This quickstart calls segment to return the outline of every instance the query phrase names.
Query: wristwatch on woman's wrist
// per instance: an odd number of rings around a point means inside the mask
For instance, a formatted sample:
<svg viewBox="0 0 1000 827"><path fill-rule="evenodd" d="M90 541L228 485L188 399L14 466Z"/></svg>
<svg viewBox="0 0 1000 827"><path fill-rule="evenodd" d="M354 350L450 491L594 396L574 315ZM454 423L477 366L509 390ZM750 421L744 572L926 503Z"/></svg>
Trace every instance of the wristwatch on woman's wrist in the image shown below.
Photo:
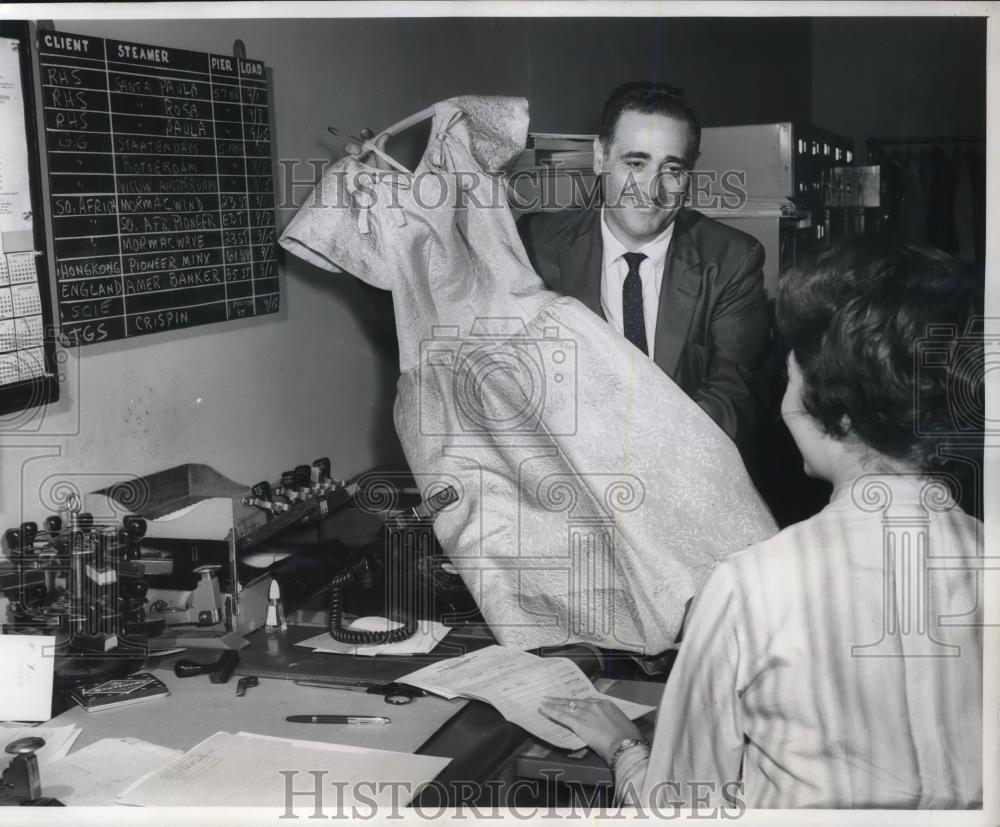
<svg viewBox="0 0 1000 827"><path fill-rule="evenodd" d="M651 746L649 739L641 738L626 738L622 741L614 752L608 764L613 775L615 771L617 762L622 754L627 750L634 746L643 745L647 747Z"/></svg>

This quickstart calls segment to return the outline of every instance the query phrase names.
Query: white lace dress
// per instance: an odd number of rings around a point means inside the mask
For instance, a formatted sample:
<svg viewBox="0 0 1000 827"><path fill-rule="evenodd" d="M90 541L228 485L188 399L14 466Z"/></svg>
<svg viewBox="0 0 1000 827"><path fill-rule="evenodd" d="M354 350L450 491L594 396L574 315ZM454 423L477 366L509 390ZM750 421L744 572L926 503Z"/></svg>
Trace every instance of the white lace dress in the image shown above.
<svg viewBox="0 0 1000 827"><path fill-rule="evenodd" d="M411 173L383 172L349 157L329 166L315 192L285 229L280 244L321 269L347 272L393 294L401 367L394 412L397 430L411 470L427 489L453 484L460 499L435 520L436 535L501 644L524 648L580 642L649 654L661 652L675 640L686 604L721 556L775 534L776 526L746 473L737 449L711 419L649 359L578 301L547 291L529 263L504 196L500 169L525 146L528 118L524 99L468 96L434 105L431 138L419 164Z"/></svg>

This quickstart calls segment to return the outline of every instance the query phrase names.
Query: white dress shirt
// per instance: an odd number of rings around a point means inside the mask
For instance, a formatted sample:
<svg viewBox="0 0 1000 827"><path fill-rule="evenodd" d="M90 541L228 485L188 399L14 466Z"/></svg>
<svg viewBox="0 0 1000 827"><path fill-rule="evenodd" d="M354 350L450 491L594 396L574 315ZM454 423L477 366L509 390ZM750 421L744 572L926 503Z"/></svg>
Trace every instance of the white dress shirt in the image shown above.
<svg viewBox="0 0 1000 827"><path fill-rule="evenodd" d="M605 210L602 206L600 222L603 242L603 261L601 287L601 301L604 314L611 326L624 336L623 313L623 286L628 273L628 266L623 257L626 252L644 253L647 257L640 263L639 274L642 285L644 318L648 355L652 358L655 352L655 336L660 293L665 261L673 233L673 222L656 238L633 250L628 249L616 238L607 224Z"/></svg>

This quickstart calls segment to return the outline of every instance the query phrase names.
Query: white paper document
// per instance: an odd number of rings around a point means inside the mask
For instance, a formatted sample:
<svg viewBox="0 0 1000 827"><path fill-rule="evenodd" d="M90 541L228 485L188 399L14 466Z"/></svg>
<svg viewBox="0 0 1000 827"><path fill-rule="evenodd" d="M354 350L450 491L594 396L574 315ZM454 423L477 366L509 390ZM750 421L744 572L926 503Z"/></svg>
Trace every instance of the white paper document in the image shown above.
<svg viewBox="0 0 1000 827"><path fill-rule="evenodd" d="M1 748L14 741L26 737L38 737L45 741L45 745L35 752L36 757L40 768L45 768L65 757L75 741L81 733L81 729L74 725L54 727L36 726L15 726L7 725L0 728ZM12 756L0 751L0 768L6 768Z"/></svg>
<svg viewBox="0 0 1000 827"><path fill-rule="evenodd" d="M450 631L450 627L435 621L421 620L414 635L404 641L388 644L354 645L337 642L326 631L295 645L312 648L316 652L357 655L363 656L425 654L433 650ZM400 628L403 624L378 616L357 618L348 628L352 630L383 631Z"/></svg>
<svg viewBox="0 0 1000 827"><path fill-rule="evenodd" d="M52 692L55 657L55 637L46 635L0 635L0 720L13 721L46 721L51 718Z"/></svg>
<svg viewBox="0 0 1000 827"><path fill-rule="evenodd" d="M322 787L324 806L335 808L354 804L405 805L418 791L421 785L433 779L451 760L445 758L241 733L217 732L166 766L144 776L127 788L118 798L119 803L140 806L260 806L283 810L288 802L312 808L315 802L309 795L287 799L288 791L303 792Z"/></svg>
<svg viewBox="0 0 1000 827"><path fill-rule="evenodd" d="M51 763L42 775L43 795L56 798L65 805L102 806L113 805L118 794L140 777L163 767L183 754L180 750L171 749L132 738L107 738L96 742L68 756Z"/></svg>
<svg viewBox="0 0 1000 827"><path fill-rule="evenodd" d="M435 663L402 677L398 681L450 698L461 696L481 700L495 707L505 719L520 726L539 738L566 749L578 749L586 745L567 728L549 719L538 711L542 699L549 696L569 698L605 698L613 702L632 720L652 711L653 707L600 694L581 670L569 658L544 658L511 648L493 645L461 657Z"/></svg>
<svg viewBox="0 0 1000 827"><path fill-rule="evenodd" d="M28 142L26 131L20 62L19 42L14 38L0 38L0 127L0 233L14 231L30 230L32 226L31 219Z"/></svg>

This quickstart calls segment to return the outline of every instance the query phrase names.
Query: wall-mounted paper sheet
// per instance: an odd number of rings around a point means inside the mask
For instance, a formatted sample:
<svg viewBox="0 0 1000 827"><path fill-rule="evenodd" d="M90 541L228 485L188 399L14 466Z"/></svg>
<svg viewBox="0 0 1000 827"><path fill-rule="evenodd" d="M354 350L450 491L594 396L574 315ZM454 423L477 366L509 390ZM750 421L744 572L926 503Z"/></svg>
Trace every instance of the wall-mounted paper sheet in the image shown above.
<svg viewBox="0 0 1000 827"><path fill-rule="evenodd" d="M0 720L17 721L46 721L51 718L52 692L55 657L55 637L42 635L0 635Z"/></svg>
<svg viewBox="0 0 1000 827"><path fill-rule="evenodd" d="M31 230L32 225L29 180L28 146L25 128L19 43L16 39L0 38L0 236L5 233Z"/></svg>

